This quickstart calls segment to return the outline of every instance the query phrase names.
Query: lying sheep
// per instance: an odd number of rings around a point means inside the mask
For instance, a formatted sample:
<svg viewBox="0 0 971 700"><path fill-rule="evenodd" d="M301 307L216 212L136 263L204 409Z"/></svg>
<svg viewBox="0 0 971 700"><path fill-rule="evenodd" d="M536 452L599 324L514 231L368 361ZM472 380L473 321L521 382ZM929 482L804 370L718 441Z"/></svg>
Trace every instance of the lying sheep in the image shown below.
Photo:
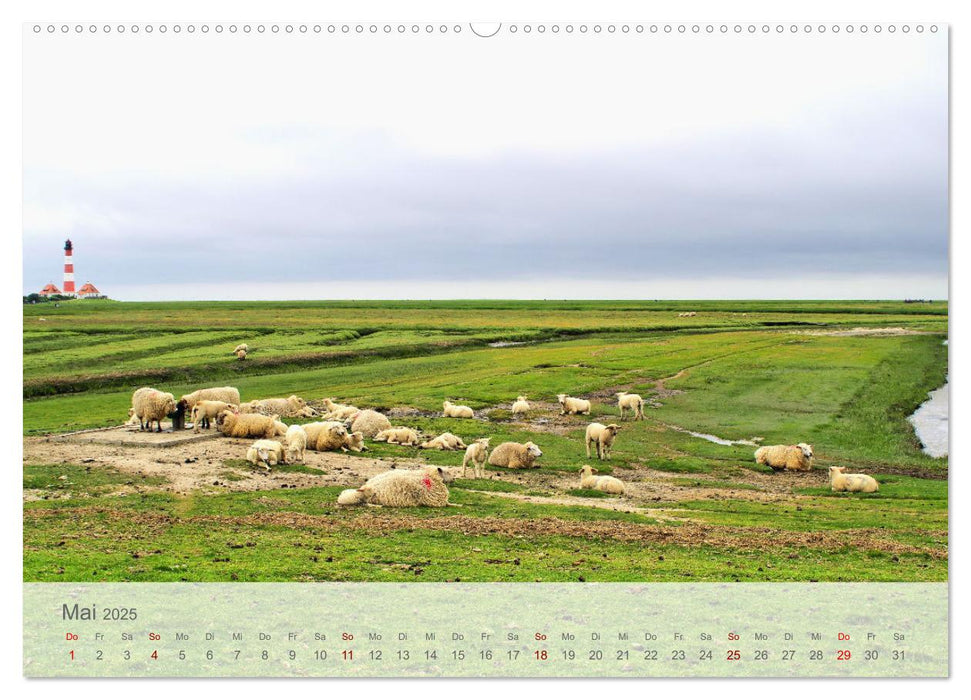
<svg viewBox="0 0 971 700"><path fill-rule="evenodd" d="M434 438L419 445L419 449L434 449L450 451L451 450L464 449L468 446L456 435L446 432Z"/></svg>
<svg viewBox="0 0 971 700"><path fill-rule="evenodd" d="M512 405L511 410L512 414L519 414L526 413L530 410L530 406L527 400L527 396L518 396L516 401Z"/></svg>
<svg viewBox="0 0 971 700"><path fill-rule="evenodd" d="M259 413L265 415L275 415L287 417L301 417L303 409L307 408L305 399L292 395L288 398L274 398L254 400L246 403L240 406L241 412L250 413Z"/></svg>
<svg viewBox="0 0 971 700"><path fill-rule="evenodd" d="M285 460L288 464L303 463L305 456L305 452L308 436L303 426L297 425L291 425L287 430L285 437Z"/></svg>
<svg viewBox="0 0 971 700"><path fill-rule="evenodd" d="M364 493L359 489L345 489L338 495L337 504L341 506L353 506L366 504L366 498Z"/></svg>
<svg viewBox="0 0 971 700"><path fill-rule="evenodd" d="M601 491L606 493L618 495L623 495L625 491L624 483L621 480L611 476L594 476L599 471L589 465L584 465L580 470L580 488L585 489Z"/></svg>
<svg viewBox="0 0 971 700"><path fill-rule="evenodd" d="M288 426L280 420L278 415L270 416L274 422L275 430L275 436L281 437L285 436L288 429Z"/></svg>
<svg viewBox="0 0 971 700"><path fill-rule="evenodd" d="M176 412L177 408L174 396L170 393L163 392L149 387L144 387L134 391L132 399L132 407L133 415L138 417L141 430L147 429L151 431L153 422L157 422L157 432L162 432L161 425L161 420L171 414Z"/></svg>
<svg viewBox="0 0 971 700"><path fill-rule="evenodd" d="M557 399L561 406L561 415L574 414L582 414L589 415L591 410L591 402L587 400L570 397L565 394L558 394Z"/></svg>
<svg viewBox="0 0 971 700"><path fill-rule="evenodd" d="M391 470L372 477L358 490L356 495L348 491L343 492L337 501L343 505L366 503L370 505L392 507L414 507L418 506L443 507L455 505L448 502L449 492L445 483L448 478L447 472L440 467L428 467L418 470Z"/></svg>
<svg viewBox="0 0 971 700"><path fill-rule="evenodd" d="M636 420L641 420L644 418L643 409L644 401L640 395L626 392L618 392L616 395L618 399L618 406L620 410L620 419L624 420L625 410L629 410L633 411L633 418Z"/></svg>
<svg viewBox="0 0 971 700"><path fill-rule="evenodd" d="M364 436L362 432L356 431L357 432L346 433L343 441L342 450L344 451L351 450L349 451L360 452L367 449L364 443Z"/></svg>
<svg viewBox="0 0 971 700"><path fill-rule="evenodd" d="M323 402L327 410L324 416L327 420L346 420L360 411L356 406L335 403L331 398L325 398Z"/></svg>
<svg viewBox="0 0 971 700"><path fill-rule="evenodd" d="M834 466L829 468L829 473L831 490L835 492L841 491L852 492L872 493L879 490L879 483L872 477L865 474L844 474L845 467L836 467Z"/></svg>
<svg viewBox="0 0 971 700"><path fill-rule="evenodd" d="M690 311L692 312L682 312L677 315L680 317L693 317L697 315L697 312L696 312Z"/></svg>
<svg viewBox="0 0 971 700"><path fill-rule="evenodd" d="M245 360L247 356L247 351L245 350L237 350L236 355L238 360L241 361Z"/></svg>
<svg viewBox="0 0 971 700"><path fill-rule="evenodd" d="M237 354L241 351L248 352L249 350L248 344L244 343L241 343L236 346L232 352L233 354Z"/></svg>
<svg viewBox="0 0 971 700"><path fill-rule="evenodd" d="M462 472L464 477L467 470L467 465L471 462L473 469L473 478L479 478L482 476L483 468L488 456L488 448L491 438L481 438L476 440L467 447L462 464Z"/></svg>
<svg viewBox="0 0 971 700"><path fill-rule="evenodd" d="M349 419L351 424L349 429L353 432L362 432L366 438L372 438L381 431L392 428L390 421L382 414L374 410L366 409L353 414Z"/></svg>
<svg viewBox="0 0 971 700"><path fill-rule="evenodd" d="M330 430L333 426L344 428L346 433L346 428L343 423L336 421L319 422L307 423L302 426L307 436L307 445L309 449L316 449L316 444L319 438L322 433Z"/></svg>
<svg viewBox="0 0 971 700"><path fill-rule="evenodd" d="M216 421L217 428L227 437L240 438L260 438L271 439L277 436L277 427L272 417L252 414L241 414L227 409L218 415Z"/></svg>
<svg viewBox="0 0 971 700"><path fill-rule="evenodd" d="M253 443L247 450L246 459L254 465L262 465L268 471L270 471L270 466L284 462L284 446L278 441L262 439Z"/></svg>
<svg viewBox="0 0 971 700"><path fill-rule="evenodd" d="M186 412L190 412L197 402L203 400L222 401L228 404L240 406L240 394L238 388L226 386L227 387L216 387L197 390L189 394L183 395L180 400L184 405Z"/></svg>
<svg viewBox="0 0 971 700"><path fill-rule="evenodd" d="M754 454L757 463L768 466L775 471L787 470L808 471L812 470L813 456L813 447L805 443L799 443L795 445L782 445L764 446L757 449Z"/></svg>
<svg viewBox="0 0 971 700"><path fill-rule="evenodd" d="M609 458L610 453L615 437L621 426L614 424L606 425L599 423L592 423L587 426L585 440L586 446L587 458L590 458L591 445L595 445L598 458L602 460Z"/></svg>
<svg viewBox="0 0 971 700"><path fill-rule="evenodd" d="M346 428L341 423L333 423L323 428L316 436L316 440L307 444L317 451L346 451L345 445L345 441L348 435Z"/></svg>
<svg viewBox="0 0 971 700"><path fill-rule="evenodd" d="M453 404L447 400L443 402L443 416L453 418L473 418L474 414L473 410L467 406Z"/></svg>
<svg viewBox="0 0 971 700"><path fill-rule="evenodd" d="M238 406L221 401L205 400L199 400L191 410L191 419L194 425L194 432L199 433L201 428L209 429L211 426L211 422L215 420L220 413L225 410L237 410Z"/></svg>
<svg viewBox="0 0 971 700"><path fill-rule="evenodd" d="M406 446L416 446L420 444L421 439L416 431L408 427L400 426L380 431L373 439L376 442L384 442Z"/></svg>
<svg viewBox="0 0 971 700"><path fill-rule="evenodd" d="M525 443L505 442L496 447L491 453L488 459L488 463L493 466L513 468L539 468L534 463L537 458L541 456L542 452L538 446L531 441Z"/></svg>

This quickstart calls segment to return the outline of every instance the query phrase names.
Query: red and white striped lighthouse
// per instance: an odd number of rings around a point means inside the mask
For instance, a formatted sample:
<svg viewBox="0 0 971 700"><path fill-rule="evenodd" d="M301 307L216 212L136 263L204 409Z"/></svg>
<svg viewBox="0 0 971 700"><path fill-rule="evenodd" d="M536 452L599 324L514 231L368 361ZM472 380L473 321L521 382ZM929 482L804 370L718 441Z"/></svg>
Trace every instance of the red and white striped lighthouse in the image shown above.
<svg viewBox="0 0 971 700"><path fill-rule="evenodd" d="M64 246L65 255L64 270L63 294L66 296L76 296L75 291L73 257L72 258L73 248L71 240L67 239Z"/></svg>

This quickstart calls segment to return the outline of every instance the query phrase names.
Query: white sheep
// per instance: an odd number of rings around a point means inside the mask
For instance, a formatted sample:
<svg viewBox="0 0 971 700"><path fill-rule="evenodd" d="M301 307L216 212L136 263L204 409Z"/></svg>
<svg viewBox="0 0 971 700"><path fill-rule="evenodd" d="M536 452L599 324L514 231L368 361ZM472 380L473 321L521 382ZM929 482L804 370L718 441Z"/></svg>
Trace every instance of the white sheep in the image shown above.
<svg viewBox="0 0 971 700"><path fill-rule="evenodd" d="M330 398L324 398L323 402L327 410L323 417L328 420L346 420L360 411L356 406L336 403Z"/></svg>
<svg viewBox="0 0 971 700"><path fill-rule="evenodd" d="M626 392L617 392L618 404L620 411L620 417L623 421L625 414L625 410L629 410L633 411L633 418L636 420L641 420L644 418L643 409L644 401L640 395Z"/></svg>
<svg viewBox="0 0 971 700"><path fill-rule="evenodd" d="M273 419L275 428L275 436L281 437L285 436L288 429L288 425L279 420L279 415L274 415L270 417Z"/></svg>
<svg viewBox="0 0 971 700"><path fill-rule="evenodd" d="M446 432L434 438L419 445L419 449L434 449L450 451L451 450L464 449L468 446L456 435Z"/></svg>
<svg viewBox="0 0 971 700"><path fill-rule="evenodd" d="M359 489L345 489L338 495L337 504L341 506L354 506L366 504L366 495Z"/></svg>
<svg viewBox="0 0 971 700"><path fill-rule="evenodd" d="M287 430L285 437L286 450L285 453L285 460L288 464L303 463L305 456L305 450L307 446L308 435L302 425L291 425Z"/></svg>
<svg viewBox="0 0 971 700"><path fill-rule="evenodd" d="M585 438L587 458L591 456L591 445L595 445L598 458L602 460L609 458L611 448L617 433L621 427L615 424L606 425L599 423L592 423L587 426Z"/></svg>
<svg viewBox="0 0 971 700"><path fill-rule="evenodd" d="M580 470L580 489L595 490L617 495L623 495L625 491L625 485L621 480L611 476L594 476L599 471L589 465L584 465Z"/></svg>
<svg viewBox="0 0 971 700"><path fill-rule="evenodd" d="M207 400L200 400L195 404L191 410L191 419L194 425L194 432L199 433L201 428L209 429L212 423L223 410L237 410L238 406L221 401Z"/></svg>
<svg viewBox="0 0 971 700"><path fill-rule="evenodd" d="M232 352L234 355L241 351L248 352L249 350L248 344L244 343L241 343L236 346Z"/></svg>
<svg viewBox="0 0 971 700"><path fill-rule="evenodd" d="M217 428L227 437L240 438L258 438L271 439L277 436L278 432L275 422L271 417L259 415L235 413L229 409L218 414L216 421Z"/></svg>
<svg viewBox="0 0 971 700"><path fill-rule="evenodd" d="M461 405L453 404L447 400L443 402L443 413L444 417L457 418L474 418L474 412L470 407Z"/></svg>
<svg viewBox="0 0 971 700"><path fill-rule="evenodd" d="M350 429L353 432L362 432L366 438L372 438L379 432L391 428L391 424L387 417L377 411L366 409L353 414L348 420L351 422Z"/></svg>
<svg viewBox="0 0 971 700"><path fill-rule="evenodd" d="M416 431L408 427L400 426L380 431L373 439L376 442L384 442L406 446L416 446L421 443L421 439L419 435Z"/></svg>
<svg viewBox="0 0 971 700"><path fill-rule="evenodd" d="M284 447L279 441L262 439L254 442L247 450L246 459L254 465L262 465L268 471L270 471L270 466L284 462Z"/></svg>
<svg viewBox="0 0 971 700"><path fill-rule="evenodd" d="M814 453L811 445L804 443L799 443L795 445L780 445L764 446L757 449L754 454L757 463L768 466L775 471L785 470L810 471L812 467Z"/></svg>
<svg viewBox="0 0 971 700"><path fill-rule="evenodd" d="M351 450L349 451L360 452L367 449L364 443L364 434L358 430L354 432L346 433L343 440L342 449L344 451Z"/></svg>
<svg viewBox="0 0 971 700"><path fill-rule="evenodd" d="M852 492L872 493L879 490L879 483L872 477L865 474L844 474L845 467L838 467L834 466L829 468L831 490L835 492L841 491Z"/></svg>
<svg viewBox="0 0 971 700"><path fill-rule="evenodd" d="M542 452L538 446L531 441L525 443L505 442L496 447L489 456L488 463L493 466L513 468L528 468L539 467L534 464L537 458L541 456Z"/></svg>
<svg viewBox="0 0 971 700"><path fill-rule="evenodd" d="M521 414L526 413L530 410L530 406L525 395L521 396L518 396L511 409L512 414Z"/></svg>
<svg viewBox="0 0 971 700"><path fill-rule="evenodd" d="M449 492L445 483L449 476L447 472L440 467L426 467L418 470L402 470L394 469L372 477L358 490L361 495L356 498L370 505L393 507L414 507L418 506L443 507L455 505L448 502ZM346 501L356 497L340 494Z"/></svg>
<svg viewBox="0 0 971 700"><path fill-rule="evenodd" d="M248 413L258 413L264 415L274 415L289 417L302 417L302 411L307 408L305 399L292 395L288 398L274 398L254 400L246 403L240 406L241 412Z"/></svg>
<svg viewBox="0 0 971 700"><path fill-rule="evenodd" d="M162 432L161 425L161 420L171 414L175 413L177 409L175 398L171 393L164 392L148 387L143 387L133 392L132 403L133 415L138 417L141 429L151 431L153 422L157 422L157 432Z"/></svg>
<svg viewBox="0 0 971 700"><path fill-rule="evenodd" d="M238 389L234 387L226 386L200 389L188 394L182 396L180 402L184 405L186 412L190 412L197 402L203 400L222 401L228 404L240 406L240 393Z"/></svg>
<svg viewBox="0 0 971 700"><path fill-rule="evenodd" d="M482 476L483 468L488 456L488 448L491 438L480 438L471 443L466 449L462 464L462 472L464 477L467 471L467 466L470 462L473 467L473 478L479 478Z"/></svg>
<svg viewBox="0 0 971 700"><path fill-rule="evenodd" d="M574 414L582 414L589 415L591 410L591 402L588 400L571 397L565 394L558 394L557 399L561 406L561 415Z"/></svg>
<svg viewBox="0 0 971 700"><path fill-rule="evenodd" d="M245 350L239 350L235 353L236 355L238 360L241 361L245 360L247 356L247 351Z"/></svg>
<svg viewBox="0 0 971 700"><path fill-rule="evenodd" d="M317 451L346 451L345 442L348 435L347 431L343 424L337 423L331 423L315 434L317 435L313 442L308 442L308 446ZM308 439L312 434L308 432Z"/></svg>

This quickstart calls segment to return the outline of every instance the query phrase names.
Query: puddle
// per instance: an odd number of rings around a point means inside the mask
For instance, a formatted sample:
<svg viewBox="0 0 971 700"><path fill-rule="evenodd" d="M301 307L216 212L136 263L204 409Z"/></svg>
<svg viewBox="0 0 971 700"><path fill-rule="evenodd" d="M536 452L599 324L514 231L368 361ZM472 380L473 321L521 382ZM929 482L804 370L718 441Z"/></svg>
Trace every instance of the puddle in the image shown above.
<svg viewBox="0 0 971 700"><path fill-rule="evenodd" d="M743 445L757 447L762 438L731 440L719 437L715 435L691 431L681 427L672 425L668 425L668 427L679 432L685 433L697 438L706 440L713 443L725 446L730 446Z"/></svg>
<svg viewBox="0 0 971 700"><path fill-rule="evenodd" d="M490 347L496 348L500 348L518 346L524 345L528 344L528 341L497 341L486 344Z"/></svg>
<svg viewBox="0 0 971 700"><path fill-rule="evenodd" d="M929 393L929 397L908 419L914 426L915 432L923 447L923 451L931 457L938 458L948 456L949 420L949 382Z"/></svg>

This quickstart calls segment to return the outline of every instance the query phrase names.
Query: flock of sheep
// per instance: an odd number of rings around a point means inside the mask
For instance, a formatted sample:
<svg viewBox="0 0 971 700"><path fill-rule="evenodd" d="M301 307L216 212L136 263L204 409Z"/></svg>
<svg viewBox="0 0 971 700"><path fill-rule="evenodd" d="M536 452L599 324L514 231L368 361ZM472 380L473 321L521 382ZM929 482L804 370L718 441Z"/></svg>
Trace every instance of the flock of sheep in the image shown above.
<svg viewBox="0 0 971 700"><path fill-rule="evenodd" d="M201 389L176 399L172 394L146 387L134 391L129 423L151 431L154 422L161 433L161 420L180 411L190 414L196 432L214 427L225 436L255 440L246 451L246 460L269 471L273 465L303 463L306 451L365 451L365 439L422 449L465 450L461 468L464 476L471 467L474 478L482 478L486 462L491 466L516 469L536 468L543 451L534 443L503 442L490 451L490 437L479 438L469 444L448 431L425 441L413 427L393 426L387 417L377 411L338 403L329 398L323 400L325 411L322 415L298 396L241 402L238 388L228 387ZM417 470L390 470L373 477L359 488L345 490L338 498L338 505L413 506L449 506L446 483L453 478L449 471L438 467L427 467ZM776 470L810 471L813 465L813 447L805 443L759 447L754 454L756 462ZM590 459L592 447L600 460L607 460L621 425L591 422L585 430L586 458ZM879 484L869 475L844 473L843 467L829 467L832 491L877 492ZM623 496L626 484L613 476L598 476L595 468L585 464L580 470L579 488ZM644 401L637 393L617 392L617 404L622 419L642 420ZM589 415L592 407L589 400L558 394L561 415ZM445 400L442 413L444 417L474 419L474 409ZM512 414L521 415L532 410L526 396L519 396L512 405ZM320 417L320 421L289 426L280 420L281 416L296 418Z"/></svg>

